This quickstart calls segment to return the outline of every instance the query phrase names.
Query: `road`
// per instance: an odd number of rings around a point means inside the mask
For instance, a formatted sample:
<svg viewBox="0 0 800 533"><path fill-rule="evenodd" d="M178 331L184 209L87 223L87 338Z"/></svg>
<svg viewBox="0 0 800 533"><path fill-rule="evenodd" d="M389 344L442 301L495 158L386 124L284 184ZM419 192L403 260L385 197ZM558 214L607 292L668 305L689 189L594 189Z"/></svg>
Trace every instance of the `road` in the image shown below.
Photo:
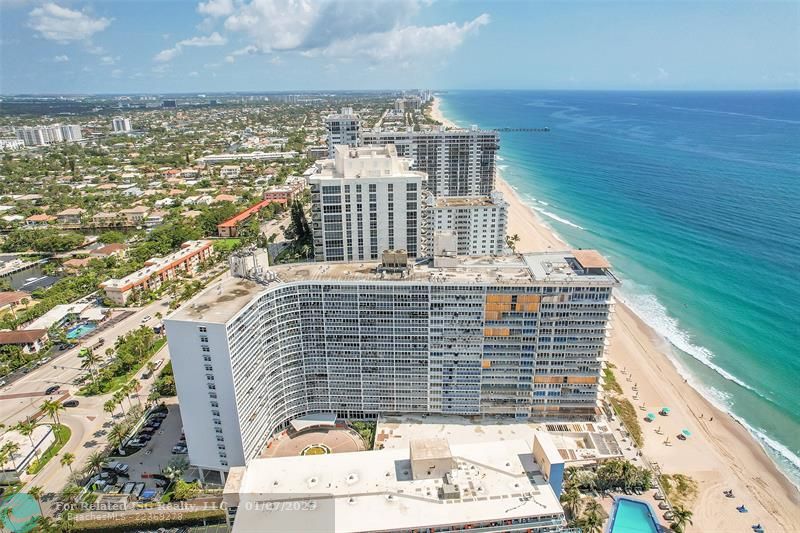
<svg viewBox="0 0 800 533"><path fill-rule="evenodd" d="M43 401L48 398L64 400L73 396L79 387L71 382L88 371L80 368L79 346L63 353L9 385L0 389L0 422L8 427L37 414ZM70 438L57 457L51 459L42 471L32 478L23 474L23 481L27 487L34 485L42 486L46 494L58 493L67 482L70 471L60 465L59 458L67 451L75 455L73 470L81 469L87 457L94 451L104 448L106 443L106 433L116 420L103 410L103 405L111 395L87 397L74 396L80 403L78 407L65 409L60 416L61 422L69 427L72 433ZM91 339L92 345L100 338L106 339L105 346L111 347L117 338L143 325L154 326L159 321L153 318L158 311L165 316L169 310L169 300L163 299L137 309L130 309L134 313ZM142 402L147 398L152 382L158 373L147 379L141 379L141 375L135 376L141 383L139 394ZM169 355L166 344L152 359L168 359ZM43 392L52 385L60 385L60 391L48 397ZM46 497L43 502L45 509L52 505L52 498ZM130 402L139 402L134 395ZM141 320L147 316L151 317L147 322Z"/></svg>

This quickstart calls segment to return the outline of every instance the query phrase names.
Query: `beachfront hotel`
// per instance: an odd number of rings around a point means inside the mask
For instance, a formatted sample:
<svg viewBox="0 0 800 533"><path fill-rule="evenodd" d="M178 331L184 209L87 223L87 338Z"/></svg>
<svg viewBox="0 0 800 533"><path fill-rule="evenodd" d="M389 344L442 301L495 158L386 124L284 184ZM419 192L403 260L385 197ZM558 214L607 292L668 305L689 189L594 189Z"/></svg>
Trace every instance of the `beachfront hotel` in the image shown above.
<svg viewBox="0 0 800 533"><path fill-rule="evenodd" d="M427 177L424 173L409 170L410 160L398 157L393 145L355 148L342 145L336 147L334 159L317 161L317 172L309 176L312 201L312 226L315 260L320 261L350 261L377 260L380 253L388 249L403 249L412 257L419 255L423 236L422 215L422 197Z"/></svg>
<svg viewBox="0 0 800 533"><path fill-rule="evenodd" d="M563 510L550 480L560 479L563 461L545 433L538 432L533 441L508 440L466 444L451 444L445 439L416 439L403 449L388 449L358 453L356 461L352 453L255 459L245 467L232 468L223 492L223 500L234 533L256 531L327 531L340 533L383 532L406 533L428 531L556 532L579 531L567 529Z"/></svg>
<svg viewBox="0 0 800 533"><path fill-rule="evenodd" d="M499 148L499 135L497 131L479 129L475 127L468 129L448 129L441 126L434 129L415 131L410 129L401 131L385 131L378 128L362 131L360 135L360 144L364 146L393 144L396 148L398 156L412 159L411 169L425 172L428 176L428 188L436 196L489 196L495 188L495 157Z"/></svg>
<svg viewBox="0 0 800 533"><path fill-rule="evenodd" d="M349 106L341 109L341 113L328 115L325 119L325 124L328 141L328 158L335 158L335 147L339 145L344 145L354 147L359 147L361 123L360 118Z"/></svg>
<svg viewBox="0 0 800 533"><path fill-rule="evenodd" d="M423 226L426 230L424 251L426 256L433 256L432 247L439 233L452 231L456 240L454 252L458 255L474 256L487 255L499 255L507 252L506 238L508 218L508 203L504 200L501 192L495 190L490 196L451 197L445 196L435 197L429 192L424 195Z"/></svg>
<svg viewBox="0 0 800 533"><path fill-rule="evenodd" d="M231 276L205 290L164 319L192 465L222 472L258 457L270 438L294 420L314 412L349 418L374 419L381 414L415 413L501 416L537 420L594 419L597 414L603 361L613 303L612 290L619 282L598 252L582 250L493 257L440 257L416 263L401 252L386 252L380 262L314 263L268 266L262 253L232 255Z"/></svg>

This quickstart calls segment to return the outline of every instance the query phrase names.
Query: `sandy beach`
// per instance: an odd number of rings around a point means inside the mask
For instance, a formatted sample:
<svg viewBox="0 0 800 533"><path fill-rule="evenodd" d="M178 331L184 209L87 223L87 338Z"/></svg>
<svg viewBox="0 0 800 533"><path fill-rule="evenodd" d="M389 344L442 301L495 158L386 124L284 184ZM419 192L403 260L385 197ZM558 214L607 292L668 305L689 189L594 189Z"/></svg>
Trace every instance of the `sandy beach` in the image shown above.
<svg viewBox="0 0 800 533"><path fill-rule="evenodd" d="M800 493L778 469L746 429L730 416L716 408L682 378L666 354L670 346L625 305L617 301L608 360L617 366L616 376L626 395L638 409L645 438L644 455L668 474L679 473L689 475L698 482L698 497L692 508L694 525L688 531L717 532L750 531L753 524L761 523L767 531L800 531ZM523 204L512 188L498 176L497 186L509 203L509 234L519 234L518 251L536 251L567 248L558 236L539 219L535 212ZM672 410L668 417L659 416L654 423L644 422L644 415L668 406ZM675 438L685 428L693 434L685 442ZM736 497L731 499L724 496L723 491L732 488ZM735 508L744 503L749 513L739 513ZM638 390L638 399L634 400L634 385ZM670 445L663 444L668 436ZM622 373L623 368L631 379Z"/></svg>
<svg viewBox="0 0 800 533"><path fill-rule="evenodd" d="M698 484L698 495L692 507L694 515L689 531L712 532L752 531L751 526L759 523L768 531L800 531L800 491L784 476L745 428L729 415L717 409L681 377L668 355L671 346L618 299L608 358L616 367L617 380L639 413L645 441L643 453L648 460L659 465L664 474L689 474ZM522 202L516 193L498 174L497 187L504 195L509 204L509 234L519 236L517 251L538 251L567 248L566 244L528 207ZM450 128L457 126L442 115L439 98L435 98L430 115ZM656 413L663 407L671 407L669 416L659 416L651 424L643 419L649 411ZM690 430L691 436L685 441L676 439L683 429ZM722 491L732 489L736 497L728 499ZM739 513L736 508L745 504L749 513Z"/></svg>

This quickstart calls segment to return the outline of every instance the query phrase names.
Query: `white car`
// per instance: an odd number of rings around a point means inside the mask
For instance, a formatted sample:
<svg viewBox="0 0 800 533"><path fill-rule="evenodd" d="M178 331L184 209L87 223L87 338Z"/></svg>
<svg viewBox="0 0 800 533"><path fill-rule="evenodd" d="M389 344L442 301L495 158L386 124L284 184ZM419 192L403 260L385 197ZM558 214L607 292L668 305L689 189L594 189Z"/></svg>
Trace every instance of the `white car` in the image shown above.
<svg viewBox="0 0 800 533"><path fill-rule="evenodd" d="M142 321L140 322L145 323L152 319L153 318L149 315L147 315L140 320Z"/></svg>

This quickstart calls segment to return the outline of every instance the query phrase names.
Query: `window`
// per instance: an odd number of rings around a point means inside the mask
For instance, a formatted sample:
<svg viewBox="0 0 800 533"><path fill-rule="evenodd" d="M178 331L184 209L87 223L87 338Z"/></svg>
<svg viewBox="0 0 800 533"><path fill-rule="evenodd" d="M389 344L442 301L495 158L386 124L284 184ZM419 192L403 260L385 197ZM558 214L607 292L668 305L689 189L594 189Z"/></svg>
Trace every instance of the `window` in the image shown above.
<svg viewBox="0 0 800 533"><path fill-rule="evenodd" d="M213 371L213 369L212 365L208 364L204 365L206 371L209 372Z"/></svg>
<svg viewBox="0 0 800 533"><path fill-rule="evenodd" d="M204 333L208 332L207 331L207 327L205 326L199 326L198 328L199 332Z"/></svg>
<svg viewBox="0 0 800 533"><path fill-rule="evenodd" d="M215 399L217 398L217 394L214 392L209 392L209 397L213 399ZM212 387L208 387L210 388L214 388L213 385Z"/></svg>
<svg viewBox="0 0 800 533"><path fill-rule="evenodd" d="M214 401L211 401L210 403L211 407L215 408L219 407L219 406L218 402Z"/></svg>
<svg viewBox="0 0 800 533"><path fill-rule="evenodd" d="M203 355L203 360L207 362L211 362L211 356L207 355Z"/></svg>
<svg viewBox="0 0 800 533"><path fill-rule="evenodd" d="M216 410L212 410L211 412L213 416L220 416L220 411Z"/></svg>
<svg viewBox="0 0 800 533"><path fill-rule="evenodd" d="M222 428L221 427L217 427L216 426L215 431L218 434L222 434L223 432Z"/></svg>
<svg viewBox="0 0 800 533"><path fill-rule="evenodd" d="M204 335L200 337L200 341L206 343L209 341L209 337Z"/></svg>
<svg viewBox="0 0 800 533"><path fill-rule="evenodd" d="M202 345L204 346L201 346L202 351L207 353L210 352L210 347L206 345Z"/></svg>
<svg viewBox="0 0 800 533"><path fill-rule="evenodd" d="M209 390L215 390L215 384L211 383L207 383L207 386ZM214 397L216 397L215 395Z"/></svg>
<svg viewBox="0 0 800 533"><path fill-rule="evenodd" d="M210 374L206 374L206 377L208 381L213 381L214 379L214 375Z"/></svg>

